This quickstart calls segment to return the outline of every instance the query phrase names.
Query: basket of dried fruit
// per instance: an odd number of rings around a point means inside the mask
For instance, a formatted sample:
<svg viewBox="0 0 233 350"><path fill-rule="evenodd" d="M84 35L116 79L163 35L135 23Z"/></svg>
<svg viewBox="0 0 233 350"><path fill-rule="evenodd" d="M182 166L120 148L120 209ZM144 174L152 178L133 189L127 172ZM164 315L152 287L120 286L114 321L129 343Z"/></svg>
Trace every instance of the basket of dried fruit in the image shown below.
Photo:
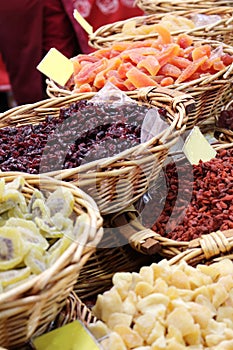
<svg viewBox="0 0 233 350"><path fill-rule="evenodd" d="M233 24L232 7L219 7L210 9L194 10L180 11L164 13L155 12L149 15L140 16L121 21L116 22L102 26L93 33L89 35L89 45L96 49L99 49L111 46L114 42L121 41L139 41L156 38L158 37L157 29L159 24L165 27L174 35L182 34L183 32L198 38L214 40L230 45L233 43Z"/></svg>
<svg viewBox="0 0 233 350"><path fill-rule="evenodd" d="M1 157L0 167L2 171L14 170L30 173L44 173L61 180L69 181L83 189L94 198L102 214L112 213L128 207L145 193L155 179L169 151L186 129L187 117L186 111L193 107L194 101L189 95L166 89L156 89L150 88L145 90L136 90L126 97L132 96L133 101L116 105L90 100L95 94L89 93L45 100L34 104L17 107L2 114L0 121L2 137L2 141L5 145ZM140 142L140 131L146 113L158 110L162 117L167 121L166 128L145 142Z"/></svg>
<svg viewBox="0 0 233 350"><path fill-rule="evenodd" d="M233 144L219 144L216 148L216 156L207 161L201 161L197 164L190 164L187 159L173 160L166 165L161 172L155 185L149 192L150 199L148 204L144 205L139 204L139 214L127 210L112 217L111 225L118 227L122 234L127 236L132 247L140 252L144 254L153 254L158 253L162 256L170 259L182 252L186 253L192 247L199 244L198 248L199 250L209 242L213 242L213 250L207 245L208 254L211 256L219 253L219 249L223 252L228 252L231 246L233 223L233 191L232 172ZM226 233L225 239L222 232ZM222 248L225 243L225 250Z"/></svg>
<svg viewBox="0 0 233 350"><path fill-rule="evenodd" d="M73 185L44 176L31 175L20 172L0 172L1 195L0 260L0 283L1 287L0 300L0 345L9 348L21 347L33 334L39 334L43 333L61 310L65 303L77 280L80 270L94 251L103 234L102 219L96 204L92 198Z"/></svg>
<svg viewBox="0 0 233 350"><path fill-rule="evenodd" d="M208 10L222 8L227 7L231 7L233 4L232 0L228 0L227 2L220 0L205 1L201 0L201 1L197 0L193 1L185 1L185 2L173 0L169 2L170 1L162 0L135 0L135 4L140 8L147 14L161 13L162 12L164 13L174 11L182 11L189 10L200 11L208 9Z"/></svg>
<svg viewBox="0 0 233 350"><path fill-rule="evenodd" d="M160 25L158 29L160 33L159 38L132 42L126 41L113 43L111 47L100 49L88 55L79 55L73 59L74 67L74 75L65 88L58 86L52 81L48 80L47 91L49 96L60 96L78 94L89 91L95 92L102 88L106 83L110 82L127 93L146 86L167 87L173 90L190 94L195 100L196 106L189 115L187 128L191 128L196 124L205 120L219 113L223 106L227 104L232 97L233 65L233 48L226 44L211 40L205 40L185 34L181 34L173 37L167 29Z"/></svg>

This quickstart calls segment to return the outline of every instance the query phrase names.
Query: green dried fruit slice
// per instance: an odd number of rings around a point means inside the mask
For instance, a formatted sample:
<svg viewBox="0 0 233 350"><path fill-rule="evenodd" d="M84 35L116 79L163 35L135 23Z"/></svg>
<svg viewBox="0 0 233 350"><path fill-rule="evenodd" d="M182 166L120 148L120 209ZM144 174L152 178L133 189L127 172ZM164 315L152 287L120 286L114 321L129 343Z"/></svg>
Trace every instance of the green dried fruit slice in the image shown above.
<svg viewBox="0 0 233 350"><path fill-rule="evenodd" d="M21 192L23 187L25 183L25 179L23 177L19 176L17 177L12 181L6 184L5 187L6 190L10 189L14 189L19 191Z"/></svg>
<svg viewBox="0 0 233 350"><path fill-rule="evenodd" d="M2 197L2 201L0 201L4 203L7 205L11 205L11 208L8 209L10 209L16 206L17 205L19 205L20 209L25 213L27 212L27 205L26 200L23 194L17 190L15 189L6 189Z"/></svg>
<svg viewBox="0 0 233 350"><path fill-rule="evenodd" d="M5 287L9 285L25 279L28 278L31 273L31 271L29 267L24 267L26 268L18 269L13 269L8 271L4 271L0 272L0 280L3 287Z"/></svg>
<svg viewBox="0 0 233 350"><path fill-rule="evenodd" d="M31 214L33 206L33 205L36 200L36 199L40 199L44 201L42 202L45 202L45 198L42 192L36 189L35 189L30 199L28 206L28 210Z"/></svg>
<svg viewBox="0 0 233 350"><path fill-rule="evenodd" d="M52 218L56 213L60 213L62 214L66 217L68 217L72 214L74 206L74 197L69 189L68 189L64 187L58 187L54 192L50 194L50 195L46 201L46 205L49 207L51 214Z"/></svg>
<svg viewBox="0 0 233 350"><path fill-rule="evenodd" d="M48 222L50 222L50 210L45 204L44 200L39 198L37 198L34 202L32 206L32 217L35 218L40 218L46 220Z"/></svg>
<svg viewBox="0 0 233 350"><path fill-rule="evenodd" d="M6 226L2 226L4 227L0 227L0 270L7 270L12 268L18 265L23 259L24 255L24 251L22 243L22 239L20 234L17 234L17 228L8 227Z"/></svg>
<svg viewBox="0 0 233 350"><path fill-rule="evenodd" d="M25 265L29 267L34 274L39 274L47 269L46 259L46 255L44 251L43 253L38 247L32 247L32 249L28 252L24 258Z"/></svg>
<svg viewBox="0 0 233 350"><path fill-rule="evenodd" d="M22 238L25 252L27 252L32 246L36 246L42 250L46 250L49 246L49 244L47 240L42 236L38 228L34 222L32 221L27 220L19 218L11 218L7 221L6 226L14 227L17 228L17 232L20 233Z"/></svg>
<svg viewBox="0 0 233 350"><path fill-rule="evenodd" d="M35 222L39 228L42 235L47 238L61 238L63 235L64 234L60 231L49 222L50 223L46 223L43 219L39 218L34 218Z"/></svg>
<svg viewBox="0 0 233 350"><path fill-rule="evenodd" d="M72 240L66 237L62 237L55 243L50 247L48 251L48 255L46 259L47 265L49 267L53 265L57 260L65 251L71 244L72 242Z"/></svg>
<svg viewBox="0 0 233 350"><path fill-rule="evenodd" d="M73 220L67 217L64 217L62 213L56 213L51 219L53 223L57 230L60 230L64 235L69 234L73 231Z"/></svg>

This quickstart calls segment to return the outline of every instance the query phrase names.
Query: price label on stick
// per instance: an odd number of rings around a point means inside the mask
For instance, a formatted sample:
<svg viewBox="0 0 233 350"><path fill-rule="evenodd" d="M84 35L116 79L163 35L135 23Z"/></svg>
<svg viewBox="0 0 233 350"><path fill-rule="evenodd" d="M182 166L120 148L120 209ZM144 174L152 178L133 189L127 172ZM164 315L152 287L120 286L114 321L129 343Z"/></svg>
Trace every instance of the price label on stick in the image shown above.
<svg viewBox="0 0 233 350"><path fill-rule="evenodd" d="M72 61L65 56L55 48L51 48L39 64L38 63L37 69L45 75L57 83L62 86L64 86L70 78L74 71L73 65Z"/></svg>
<svg viewBox="0 0 233 350"><path fill-rule="evenodd" d="M42 335L34 339L33 344L36 350L101 350L100 346L91 334L84 325L80 321L76 320L66 325L56 329L48 333Z"/></svg>
<svg viewBox="0 0 233 350"><path fill-rule="evenodd" d="M195 126L191 131L187 138L185 142L182 150L191 164L198 164L201 159L204 162L208 161L216 156L216 152L217 153L209 143L205 137L197 126Z"/></svg>
<svg viewBox="0 0 233 350"><path fill-rule="evenodd" d="M93 29L91 25L85 20L79 12L75 9L73 13L73 15L76 20L83 28L87 33L89 35L93 33Z"/></svg>

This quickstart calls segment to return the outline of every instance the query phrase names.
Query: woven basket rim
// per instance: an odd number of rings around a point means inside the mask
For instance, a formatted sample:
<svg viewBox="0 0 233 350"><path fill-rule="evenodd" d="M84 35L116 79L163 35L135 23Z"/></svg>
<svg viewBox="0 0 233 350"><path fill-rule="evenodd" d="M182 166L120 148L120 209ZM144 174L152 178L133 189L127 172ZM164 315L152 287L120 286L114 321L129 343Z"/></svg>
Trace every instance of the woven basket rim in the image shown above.
<svg viewBox="0 0 233 350"><path fill-rule="evenodd" d="M96 49L104 47L108 47L112 42L125 41L133 41L149 39L153 38L158 37L158 33L128 35L122 33L123 26L127 23L135 22L136 29L142 25L152 25L158 22L161 18L165 17L163 12L161 13L156 13L150 14L134 17L124 20L118 21L99 27L96 31L89 35L89 45ZM170 15L183 16L188 18L194 14L214 14L222 16L221 20L214 24L205 25L198 27L190 29L182 29L176 30L171 32L172 35L177 35L183 33L199 37L200 39L201 35L204 37L210 33L212 37L215 33L215 32L219 35L221 31L225 35L232 32L233 24L233 20L232 7L226 7L220 7L208 9L196 10L181 10L166 12L166 15Z"/></svg>
<svg viewBox="0 0 233 350"><path fill-rule="evenodd" d="M155 8L158 12L170 11L171 9L174 10L186 9L190 9L190 5L192 9L202 10L205 9L211 9L211 8L216 6L216 4L220 7L226 7L226 2L222 0L217 1L215 0L210 1L198 0L190 0L183 2L179 0L169 0L171 1L165 0L136 0L134 4L147 13L149 13L154 12ZM227 6L231 6L232 4L232 0L228 0L227 2Z"/></svg>

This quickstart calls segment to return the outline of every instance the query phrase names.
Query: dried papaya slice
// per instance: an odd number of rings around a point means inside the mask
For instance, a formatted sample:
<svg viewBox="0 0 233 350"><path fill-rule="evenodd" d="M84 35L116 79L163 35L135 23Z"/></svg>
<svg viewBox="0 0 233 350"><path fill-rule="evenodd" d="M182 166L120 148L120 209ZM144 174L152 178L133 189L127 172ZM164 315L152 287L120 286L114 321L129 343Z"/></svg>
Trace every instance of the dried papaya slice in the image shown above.
<svg viewBox="0 0 233 350"><path fill-rule="evenodd" d="M24 255L24 251L22 242L21 235L17 233L17 227L11 228L13 227L2 226L4 227L0 227L0 270L7 270L13 268L19 264L23 259Z"/></svg>
<svg viewBox="0 0 233 350"><path fill-rule="evenodd" d="M46 257L46 253L42 251L38 247L34 246L26 255L24 258L24 262L26 266L30 268L31 272L35 274L39 274L46 270L47 268Z"/></svg>
<svg viewBox="0 0 233 350"><path fill-rule="evenodd" d="M146 57L137 64L137 68L142 69L140 68L145 68L150 74L152 76L158 75L157 74L161 66L160 65L158 61L155 56L149 55Z"/></svg>
<svg viewBox="0 0 233 350"><path fill-rule="evenodd" d="M89 83L93 82L95 77L97 73L107 68L108 61L106 58L102 58L102 59L96 62L87 64L83 66L79 73L74 76L74 80L77 85L81 85L84 83Z"/></svg>
<svg viewBox="0 0 233 350"><path fill-rule="evenodd" d="M0 278L2 286L5 287L16 283L20 281L24 280L30 276L31 272L30 268L28 267L24 267L26 268L17 269L13 269L8 271L4 271L0 272Z"/></svg>
<svg viewBox="0 0 233 350"><path fill-rule="evenodd" d="M211 46L208 44L204 44L206 45L201 45L194 48L192 52L192 57L193 61L195 61L199 59L200 58L205 56L210 57L211 53Z"/></svg>
<svg viewBox="0 0 233 350"><path fill-rule="evenodd" d="M27 220L18 218L11 218L7 221L6 226L13 227L17 227L17 233L20 233L22 238L24 250L26 252L34 246L38 247L42 250L46 250L49 246L49 244L47 240L41 235L39 230L35 223L32 221Z"/></svg>
<svg viewBox="0 0 233 350"><path fill-rule="evenodd" d="M119 78L124 79L126 78L126 74L130 69L134 67L132 63L131 62L127 62L125 63L121 63L121 64L118 69L117 72L119 76Z"/></svg>
<svg viewBox="0 0 233 350"><path fill-rule="evenodd" d="M174 58L173 56L169 62L175 66L181 69L183 69L189 66L190 62L190 60L187 60L189 59L183 57L175 56Z"/></svg>
<svg viewBox="0 0 233 350"><path fill-rule="evenodd" d="M162 40L163 45L164 44L168 44L172 42L172 37L170 31L164 26L160 24L155 24L154 27L154 29L159 35Z"/></svg>
<svg viewBox="0 0 233 350"><path fill-rule="evenodd" d="M178 45L176 44L170 44L161 52L157 58L158 61L161 66L161 67L167 63L174 57L178 55L180 49Z"/></svg>
<svg viewBox="0 0 233 350"><path fill-rule="evenodd" d="M183 33L177 36L176 42L180 47L184 49L189 47L193 44L193 40L191 36L187 34Z"/></svg>
<svg viewBox="0 0 233 350"><path fill-rule="evenodd" d="M180 76L181 72L181 70L177 67L172 64L168 63L166 63L162 68L161 66L161 70L160 68L159 74L172 77L176 78Z"/></svg>
<svg viewBox="0 0 233 350"><path fill-rule="evenodd" d="M124 91L128 90L127 89L125 85L124 79L123 81L121 78L120 78L114 75L112 75L108 77L108 81L110 82L121 90Z"/></svg>
<svg viewBox="0 0 233 350"><path fill-rule="evenodd" d="M158 86L158 84L151 78L146 74L140 71L138 68L134 67L133 66L126 74L126 75L129 80L135 87L135 88L139 88L149 86Z"/></svg>
<svg viewBox="0 0 233 350"><path fill-rule="evenodd" d="M174 79L171 77L165 77L161 80L160 84L163 88L164 87L174 84Z"/></svg>
<svg viewBox="0 0 233 350"><path fill-rule="evenodd" d="M190 64L187 68L183 70L181 74L177 79L175 82L176 83L180 83L187 80L188 79L192 76L205 61L209 59L207 58L209 57L205 56L195 61L190 63Z"/></svg>
<svg viewBox="0 0 233 350"><path fill-rule="evenodd" d="M79 89L79 92L92 92L92 88L90 84L86 83L87 84L82 84Z"/></svg>

